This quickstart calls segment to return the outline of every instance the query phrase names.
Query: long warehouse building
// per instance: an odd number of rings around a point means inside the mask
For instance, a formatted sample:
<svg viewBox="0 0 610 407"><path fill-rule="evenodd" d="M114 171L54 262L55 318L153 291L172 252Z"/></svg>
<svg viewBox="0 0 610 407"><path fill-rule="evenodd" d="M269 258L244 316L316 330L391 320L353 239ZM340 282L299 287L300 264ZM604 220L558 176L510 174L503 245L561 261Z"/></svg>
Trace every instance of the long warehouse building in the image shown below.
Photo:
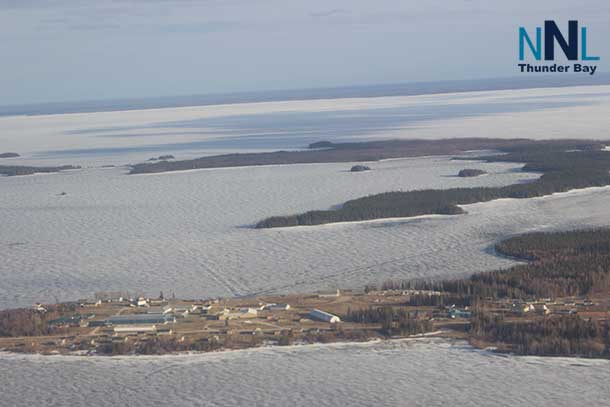
<svg viewBox="0 0 610 407"><path fill-rule="evenodd" d="M124 315L114 316L107 319L106 322L107 325L128 325L151 324L164 324L171 323L175 322L175 317L171 315L163 314L134 314L130 315Z"/></svg>

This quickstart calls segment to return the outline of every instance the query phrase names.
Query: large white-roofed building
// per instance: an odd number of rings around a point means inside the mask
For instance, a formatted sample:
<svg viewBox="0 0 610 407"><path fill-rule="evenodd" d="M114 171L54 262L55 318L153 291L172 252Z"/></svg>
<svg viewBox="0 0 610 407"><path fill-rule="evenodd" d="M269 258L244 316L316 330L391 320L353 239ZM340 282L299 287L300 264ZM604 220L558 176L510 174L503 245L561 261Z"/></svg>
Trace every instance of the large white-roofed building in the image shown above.
<svg viewBox="0 0 610 407"><path fill-rule="evenodd" d="M332 323L336 323L341 322L341 321L340 317L335 315L318 309L315 309L309 313L309 317L312 319L325 322Z"/></svg>

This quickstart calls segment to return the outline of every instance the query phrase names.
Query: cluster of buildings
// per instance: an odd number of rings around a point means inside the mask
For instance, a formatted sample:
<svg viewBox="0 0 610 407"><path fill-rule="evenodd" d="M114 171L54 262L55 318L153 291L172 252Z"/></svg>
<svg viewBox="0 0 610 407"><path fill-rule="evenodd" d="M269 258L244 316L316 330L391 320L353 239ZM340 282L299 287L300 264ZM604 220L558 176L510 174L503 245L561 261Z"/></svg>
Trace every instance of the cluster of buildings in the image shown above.
<svg viewBox="0 0 610 407"><path fill-rule="evenodd" d="M58 318L48 321L48 324L53 327L76 327L86 325L88 320L95 317L95 315L90 313L88 314L76 314L69 316L62 316Z"/></svg>
<svg viewBox="0 0 610 407"><path fill-rule="evenodd" d="M404 289L385 289L383 290L373 290L366 293L367 295L384 296L424 296L434 297L442 295L440 291L430 290Z"/></svg>
<svg viewBox="0 0 610 407"><path fill-rule="evenodd" d="M576 314L579 308L581 309L597 305L591 301L586 299L580 300L555 301L550 299L542 299L532 302L516 302L511 305L513 313L520 315L529 314L538 314L542 315L555 314Z"/></svg>
<svg viewBox="0 0 610 407"><path fill-rule="evenodd" d="M497 312L504 313L509 313L520 316L533 315L547 315L552 314L565 315L576 314L579 308L595 306L596 304L588 300L570 301L555 301L551 299L538 299L531 301L511 301L501 300L491 304L492 308ZM470 318L472 314L468 307L462 308L452 306L447 308L447 313L449 318Z"/></svg>
<svg viewBox="0 0 610 407"><path fill-rule="evenodd" d="M135 313L112 316L102 319L88 321L84 326L93 327L103 327L112 328L115 333L127 333L132 332L136 333L159 332L164 325L176 323L180 319L186 318L190 316L211 320L224 320L247 319L259 317L259 312L264 310L271 311L286 311L291 309L290 305L285 303L273 303L260 305L258 308L250 307L227 308L219 305L218 301L206 303L183 304L171 302L163 299L153 299L142 297L127 300L118 293L106 294L102 296L97 294L95 302L83 302L80 306L93 306L97 307L105 303L112 303L109 305L120 305L124 307L132 307L140 310Z"/></svg>
<svg viewBox="0 0 610 407"><path fill-rule="evenodd" d="M90 300L81 300L74 304L81 307L82 312L63 316L51 322L57 328L82 327L94 328L100 338L126 338L136 336L154 336L162 334L179 334L185 329L191 333L195 332L218 333L229 332L227 325L229 320L243 320L245 325L237 324L230 332L248 327L251 319L260 319L260 325L248 329L253 333L280 333L292 328L294 321L309 320L333 324L341 322L341 317L319 309L314 309L307 313L297 312L287 303L260 303L254 306L229 306L221 300L195 301L167 300L163 298L149 298L142 296L132 297L123 292L99 292ZM319 298L341 296L340 290L318 293ZM202 321L226 321L225 325L216 324L208 325ZM277 323L281 320L292 321L286 325ZM42 305L36 304L36 308L43 309ZM83 310L89 310L88 314Z"/></svg>
<svg viewBox="0 0 610 407"><path fill-rule="evenodd" d="M550 314L550 310L545 303L539 303L535 304L531 303L513 303L511 311L516 314L521 315L529 313L532 314L536 314L545 315Z"/></svg>
<svg viewBox="0 0 610 407"><path fill-rule="evenodd" d="M509 312L513 314L522 316L529 315L542 315L557 314L561 315L576 314L579 310L584 311L590 309L589 307L598 305L587 299L570 299L556 300L549 298L540 298L529 301L499 301L495 304L500 312Z"/></svg>

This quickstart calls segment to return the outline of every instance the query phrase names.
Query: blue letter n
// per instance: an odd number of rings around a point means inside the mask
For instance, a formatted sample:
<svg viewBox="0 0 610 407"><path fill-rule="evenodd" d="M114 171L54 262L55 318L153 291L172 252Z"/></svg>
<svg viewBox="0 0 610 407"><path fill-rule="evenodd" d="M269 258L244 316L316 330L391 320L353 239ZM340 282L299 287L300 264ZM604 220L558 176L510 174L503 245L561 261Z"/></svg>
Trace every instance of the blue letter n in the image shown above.
<svg viewBox="0 0 610 407"><path fill-rule="evenodd" d="M519 27L519 58L522 62L525 58L525 43L526 41L533 55L536 60L541 60L542 42L542 31L541 27L536 27L536 47L532 42L527 32L524 27Z"/></svg>

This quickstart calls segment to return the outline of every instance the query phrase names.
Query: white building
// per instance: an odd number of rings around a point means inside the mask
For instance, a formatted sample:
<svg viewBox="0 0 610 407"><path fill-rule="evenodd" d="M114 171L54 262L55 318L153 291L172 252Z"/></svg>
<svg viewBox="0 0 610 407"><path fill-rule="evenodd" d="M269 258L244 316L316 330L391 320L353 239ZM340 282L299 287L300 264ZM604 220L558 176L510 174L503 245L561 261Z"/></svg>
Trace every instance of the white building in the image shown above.
<svg viewBox="0 0 610 407"><path fill-rule="evenodd" d="M341 293L339 289L336 289L336 291L327 291L319 292L318 295L319 298L325 298L338 297L342 294Z"/></svg>
<svg viewBox="0 0 610 407"><path fill-rule="evenodd" d="M534 310L536 313L543 314L545 315L550 313L550 309L545 305L547 304L538 304L534 306Z"/></svg>
<svg viewBox="0 0 610 407"><path fill-rule="evenodd" d="M38 312L45 313L47 312L46 306L45 308L42 304L38 303L36 303L33 307L34 310Z"/></svg>
<svg viewBox="0 0 610 407"><path fill-rule="evenodd" d="M289 304L283 303L278 304L274 303L270 304L266 304L264 307L264 309L272 311L281 311L288 310L291 308Z"/></svg>
<svg viewBox="0 0 610 407"><path fill-rule="evenodd" d="M146 311L147 314L163 314L165 313L163 308L161 307L149 307Z"/></svg>
<svg viewBox="0 0 610 407"><path fill-rule="evenodd" d="M149 303L148 300L142 297L139 297L136 303L136 306L141 307L149 307Z"/></svg>
<svg viewBox="0 0 610 407"><path fill-rule="evenodd" d="M229 319L252 318L257 317L259 311L255 308L240 308L236 310L224 309L222 314L218 318L222 320Z"/></svg>
<svg viewBox="0 0 610 407"><path fill-rule="evenodd" d="M312 319L325 322L332 323L336 323L341 322L340 317L337 316L318 309L315 309L309 313L309 317Z"/></svg>
<svg viewBox="0 0 610 407"><path fill-rule="evenodd" d="M185 306L178 306L166 305L163 309L163 314L172 313L178 316L180 316L184 317L188 316L191 311L191 307Z"/></svg>
<svg viewBox="0 0 610 407"><path fill-rule="evenodd" d="M157 330L156 325L125 325L121 326L114 326L114 333L143 333L156 332Z"/></svg>

